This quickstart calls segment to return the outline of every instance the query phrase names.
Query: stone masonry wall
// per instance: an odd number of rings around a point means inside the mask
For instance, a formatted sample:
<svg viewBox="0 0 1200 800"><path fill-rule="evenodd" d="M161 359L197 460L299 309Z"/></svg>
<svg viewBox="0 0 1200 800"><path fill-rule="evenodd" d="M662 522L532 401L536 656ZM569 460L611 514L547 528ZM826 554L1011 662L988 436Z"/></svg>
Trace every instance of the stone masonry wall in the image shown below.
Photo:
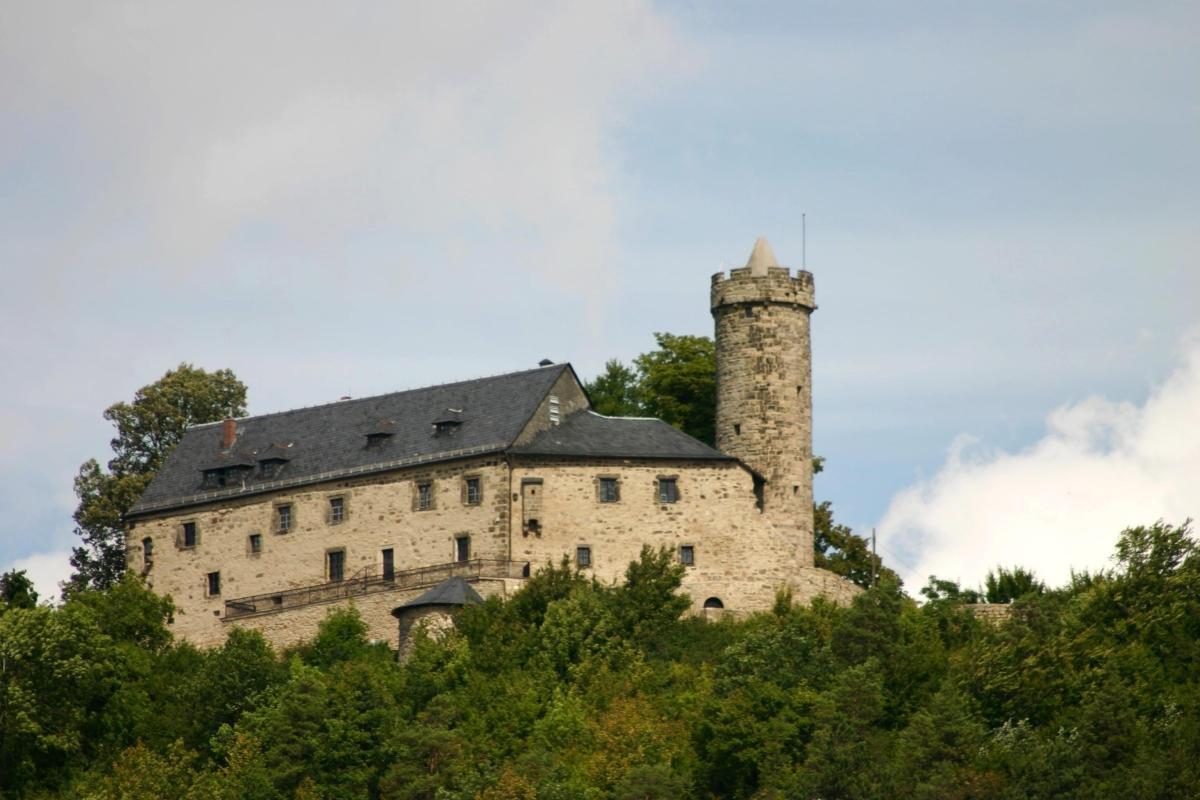
<svg viewBox="0 0 1200 800"><path fill-rule="evenodd" d="M142 538L153 539L153 563L146 576L155 592L171 595L180 609L173 625L175 634L204 647L222 642L226 632L222 620L225 600L319 584L327 580L327 552L344 548L346 579L365 571L380 571L383 548L393 549L395 571L455 561L455 536L470 534L470 558L508 560L508 471L502 459L495 457L459 461L234 500L223 500L221 505L195 508L136 523L128 533L130 568L142 571ZM279 612L275 621L242 623L268 631L277 645L310 636L325 610L316 605L311 614L302 609ZM386 592L377 600L362 600L372 607L367 621L373 632L394 628ZM482 479L482 502L467 506L463 481L468 475ZM416 485L429 481L433 483L433 509L416 511ZM294 523L287 533L274 532L280 503L292 504ZM347 516L339 525L328 520L329 499L343 497ZM195 521L198 541L194 548L179 547L183 522ZM207 573L220 572L221 596L207 596ZM248 536L261 534L262 553L251 554Z"/></svg>
<svg viewBox="0 0 1200 800"><path fill-rule="evenodd" d="M260 631L277 649L292 646L313 638L320 622L335 608L350 606L357 608L368 627L368 636L372 639L384 641L394 650L400 646L400 622L390 614L394 608L426 592L428 586L400 591L382 592L331 603L320 603L233 620L222 625L220 640L203 643L210 646L224 640L225 633L231 626ZM473 583L472 587L484 598L494 595L505 596L512 592L513 582L484 579Z"/></svg>
<svg viewBox="0 0 1200 800"><path fill-rule="evenodd" d="M796 565L801 568L813 565L812 474L812 417L810 315L815 306L812 275L801 270L793 277L785 267L770 267L764 275L752 275L749 269L732 269L727 279L723 273L714 274L710 301L715 323L718 398L716 421L717 449L739 458L765 477L764 508L782 534L791 537Z"/></svg>
<svg viewBox="0 0 1200 800"><path fill-rule="evenodd" d="M637 559L644 544L669 548L677 554L683 544L694 547L695 565L687 568L682 588L691 596L695 612L711 597L719 598L728 611L741 612L770 609L778 589L792 584L796 600L804 602L822 590L840 600L855 593L840 578L816 569L804 581L796 566L793 541L756 509L752 475L735 462L669 462L526 458L514 463L513 485L536 486L540 493L539 532L514 530L513 559L530 561L537 568L568 555L574 563L578 546L591 547L592 566L586 571L605 582L620 581L629 562ZM599 502L598 479L610 475L619 479L619 500L613 504ZM658 501L657 478L675 477L679 495L677 503L665 504ZM520 519L520 494L513 494L514 514Z"/></svg>

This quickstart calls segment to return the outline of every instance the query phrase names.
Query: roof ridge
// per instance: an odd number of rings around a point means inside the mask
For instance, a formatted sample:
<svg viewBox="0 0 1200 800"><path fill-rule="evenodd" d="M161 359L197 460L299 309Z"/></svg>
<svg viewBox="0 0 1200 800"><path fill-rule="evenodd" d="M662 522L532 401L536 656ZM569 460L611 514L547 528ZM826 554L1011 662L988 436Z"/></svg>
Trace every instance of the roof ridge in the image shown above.
<svg viewBox="0 0 1200 800"><path fill-rule="evenodd" d="M589 408L585 410L592 415L606 419L619 420L642 421L652 421L661 422L670 425L660 418L656 417L615 416L605 415L595 411Z"/></svg>
<svg viewBox="0 0 1200 800"><path fill-rule="evenodd" d="M248 415L234 418L239 421L262 419L333 406L342 407L395 396L426 390L526 374L557 369L561 370L570 366L568 361L546 366L481 376L380 393L363 397L333 401L260 414ZM188 425L188 430L196 429L223 424L223 419L211 422Z"/></svg>

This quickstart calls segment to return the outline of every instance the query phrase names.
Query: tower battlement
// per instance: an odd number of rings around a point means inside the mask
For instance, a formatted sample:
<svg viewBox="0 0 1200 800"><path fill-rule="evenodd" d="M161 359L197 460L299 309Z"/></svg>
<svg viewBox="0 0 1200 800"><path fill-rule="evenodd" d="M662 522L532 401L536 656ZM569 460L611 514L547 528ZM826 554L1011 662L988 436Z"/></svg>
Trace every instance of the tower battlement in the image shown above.
<svg viewBox="0 0 1200 800"><path fill-rule="evenodd" d="M764 272L757 273L749 266L729 270L728 278L724 272L717 272L712 277L711 300L710 307L715 310L718 306L745 303L778 303L801 306L810 310L816 310L814 278L811 272L799 269L793 273L787 267L777 266L768 267Z"/></svg>

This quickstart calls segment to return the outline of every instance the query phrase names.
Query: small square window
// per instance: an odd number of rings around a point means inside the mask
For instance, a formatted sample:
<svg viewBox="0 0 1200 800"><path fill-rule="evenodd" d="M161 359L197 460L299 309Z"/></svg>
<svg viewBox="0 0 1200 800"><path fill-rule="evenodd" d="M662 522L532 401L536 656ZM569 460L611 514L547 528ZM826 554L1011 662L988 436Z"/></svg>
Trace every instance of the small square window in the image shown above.
<svg viewBox="0 0 1200 800"><path fill-rule="evenodd" d="M679 554L680 563L686 566L694 566L695 562L694 551L694 546L690 545L684 545L680 547Z"/></svg>
<svg viewBox="0 0 1200 800"><path fill-rule="evenodd" d="M664 504L675 503L678 499L678 492L676 478L660 478L658 482L658 492L659 502Z"/></svg>
<svg viewBox="0 0 1200 800"><path fill-rule="evenodd" d="M331 583L344 580L345 550L336 550L327 552L327 571L328 579Z"/></svg>
<svg viewBox="0 0 1200 800"><path fill-rule="evenodd" d="M580 546L576 548L576 566L581 569L592 567L592 555L590 546Z"/></svg>
<svg viewBox="0 0 1200 800"><path fill-rule="evenodd" d="M276 507L276 531L279 533L287 533L292 529L294 521L291 504L284 504Z"/></svg>
<svg viewBox="0 0 1200 800"><path fill-rule="evenodd" d="M207 574L207 592L208 596L219 596L221 593L221 586L220 571L216 572L211 572Z"/></svg>
<svg viewBox="0 0 1200 800"><path fill-rule="evenodd" d="M345 518L345 500L341 497L334 497L329 499L329 523L334 525L342 523Z"/></svg>
<svg viewBox="0 0 1200 800"><path fill-rule="evenodd" d="M470 554L470 539L469 535L462 535L455 538L455 551L456 561L461 562L465 562L469 560Z"/></svg>
<svg viewBox="0 0 1200 800"><path fill-rule="evenodd" d="M182 526L182 546L186 548L192 548L196 546L197 542L197 523L193 521L188 522L184 522Z"/></svg>
<svg viewBox="0 0 1200 800"><path fill-rule="evenodd" d="M476 505L481 503L482 496L481 493L481 479L477 477L465 478L465 502L469 505Z"/></svg>
<svg viewBox="0 0 1200 800"><path fill-rule="evenodd" d="M423 483L417 485L417 510L427 510L432 508L433 504L432 483Z"/></svg>
<svg viewBox="0 0 1200 800"><path fill-rule="evenodd" d="M248 536L249 552L252 554L258 554L262 552L262 538L261 534L255 533Z"/></svg>
<svg viewBox="0 0 1200 800"><path fill-rule="evenodd" d="M603 503L614 503L619 501L619 490L618 479L614 478L599 478L599 500Z"/></svg>

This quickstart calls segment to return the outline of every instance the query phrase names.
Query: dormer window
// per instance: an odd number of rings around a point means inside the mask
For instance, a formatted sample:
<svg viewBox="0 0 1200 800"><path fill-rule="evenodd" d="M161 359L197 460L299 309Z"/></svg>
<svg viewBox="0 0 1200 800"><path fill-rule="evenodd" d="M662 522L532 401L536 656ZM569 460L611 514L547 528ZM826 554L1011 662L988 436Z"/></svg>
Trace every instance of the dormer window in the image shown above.
<svg viewBox="0 0 1200 800"><path fill-rule="evenodd" d="M442 436L452 434L461 426L461 422L457 420L442 420L434 423L434 432L436 436Z"/></svg>
<svg viewBox="0 0 1200 800"><path fill-rule="evenodd" d="M228 473L226 468L215 468L203 470L203 478L202 487L208 489L216 489L225 487L228 481Z"/></svg>
<svg viewBox="0 0 1200 800"><path fill-rule="evenodd" d="M382 447L389 441L393 434L389 432L378 431L366 434L366 445L367 449L377 449Z"/></svg>
<svg viewBox="0 0 1200 800"><path fill-rule="evenodd" d="M271 479L276 477L282 469L286 462L284 459L272 458L260 460L260 474L263 479Z"/></svg>

